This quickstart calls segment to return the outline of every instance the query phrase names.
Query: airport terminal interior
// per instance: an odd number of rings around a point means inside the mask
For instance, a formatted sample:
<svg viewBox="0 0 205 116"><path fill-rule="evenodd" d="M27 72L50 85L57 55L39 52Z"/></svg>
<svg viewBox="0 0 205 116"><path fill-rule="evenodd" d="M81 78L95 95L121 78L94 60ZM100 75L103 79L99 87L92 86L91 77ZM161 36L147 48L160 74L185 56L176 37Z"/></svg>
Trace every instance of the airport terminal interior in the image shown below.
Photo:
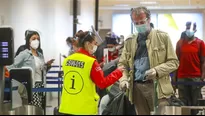
<svg viewBox="0 0 205 116"><path fill-rule="evenodd" d="M205 0L0 0L0 115L205 115L205 23Z"/></svg>

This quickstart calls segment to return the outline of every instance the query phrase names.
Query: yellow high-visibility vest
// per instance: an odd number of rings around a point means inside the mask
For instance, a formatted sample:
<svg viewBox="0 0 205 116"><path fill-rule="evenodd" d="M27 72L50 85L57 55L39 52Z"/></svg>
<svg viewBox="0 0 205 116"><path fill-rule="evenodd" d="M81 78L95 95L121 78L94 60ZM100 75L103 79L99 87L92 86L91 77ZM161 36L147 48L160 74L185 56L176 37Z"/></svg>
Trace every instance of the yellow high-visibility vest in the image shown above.
<svg viewBox="0 0 205 116"><path fill-rule="evenodd" d="M62 90L61 102L59 110L60 113L78 115L96 115L98 112L98 104L99 96L96 92L96 87L94 83L91 79L90 75L93 63L94 63L95 59L86 55L79 53L75 53L65 59L63 63L64 81L63 87Z"/></svg>

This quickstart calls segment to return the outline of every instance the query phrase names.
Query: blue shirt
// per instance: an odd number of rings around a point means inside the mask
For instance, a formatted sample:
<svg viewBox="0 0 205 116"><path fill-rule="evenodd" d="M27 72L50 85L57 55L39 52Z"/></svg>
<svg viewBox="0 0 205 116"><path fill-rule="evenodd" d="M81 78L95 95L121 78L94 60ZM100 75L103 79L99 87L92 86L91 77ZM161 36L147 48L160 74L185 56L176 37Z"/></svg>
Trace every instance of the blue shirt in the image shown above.
<svg viewBox="0 0 205 116"><path fill-rule="evenodd" d="M150 65L148 55L146 43L147 36L143 34L139 34L138 37L137 41L138 43L138 48L135 55L134 68L134 72L135 70L134 75L135 79L133 80L138 81L140 80L141 81L145 80L145 71L149 70L150 69Z"/></svg>

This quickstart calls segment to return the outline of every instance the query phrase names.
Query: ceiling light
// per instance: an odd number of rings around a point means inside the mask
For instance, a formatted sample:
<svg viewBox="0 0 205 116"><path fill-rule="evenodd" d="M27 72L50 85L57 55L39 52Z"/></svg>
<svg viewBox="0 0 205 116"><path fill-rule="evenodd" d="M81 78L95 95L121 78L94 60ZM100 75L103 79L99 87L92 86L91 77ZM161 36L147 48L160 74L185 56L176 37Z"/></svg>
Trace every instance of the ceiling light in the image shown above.
<svg viewBox="0 0 205 116"><path fill-rule="evenodd" d="M116 4L118 5L113 5L115 6L122 7L126 7L130 5L126 4Z"/></svg>
<svg viewBox="0 0 205 116"><path fill-rule="evenodd" d="M157 4L157 2L140 2L140 4Z"/></svg>

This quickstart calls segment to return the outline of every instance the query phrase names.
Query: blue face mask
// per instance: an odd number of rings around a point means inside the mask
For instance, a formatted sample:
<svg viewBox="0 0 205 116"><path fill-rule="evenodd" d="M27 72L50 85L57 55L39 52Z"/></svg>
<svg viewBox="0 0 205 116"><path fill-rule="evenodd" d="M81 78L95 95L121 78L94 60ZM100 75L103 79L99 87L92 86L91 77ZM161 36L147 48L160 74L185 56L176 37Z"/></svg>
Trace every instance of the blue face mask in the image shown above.
<svg viewBox="0 0 205 116"><path fill-rule="evenodd" d="M193 37L195 32L193 31L187 30L186 33L187 37L192 38Z"/></svg>
<svg viewBox="0 0 205 116"><path fill-rule="evenodd" d="M140 33L144 33L148 31L148 27L146 23L145 24L139 25L135 25L135 27L139 34Z"/></svg>

